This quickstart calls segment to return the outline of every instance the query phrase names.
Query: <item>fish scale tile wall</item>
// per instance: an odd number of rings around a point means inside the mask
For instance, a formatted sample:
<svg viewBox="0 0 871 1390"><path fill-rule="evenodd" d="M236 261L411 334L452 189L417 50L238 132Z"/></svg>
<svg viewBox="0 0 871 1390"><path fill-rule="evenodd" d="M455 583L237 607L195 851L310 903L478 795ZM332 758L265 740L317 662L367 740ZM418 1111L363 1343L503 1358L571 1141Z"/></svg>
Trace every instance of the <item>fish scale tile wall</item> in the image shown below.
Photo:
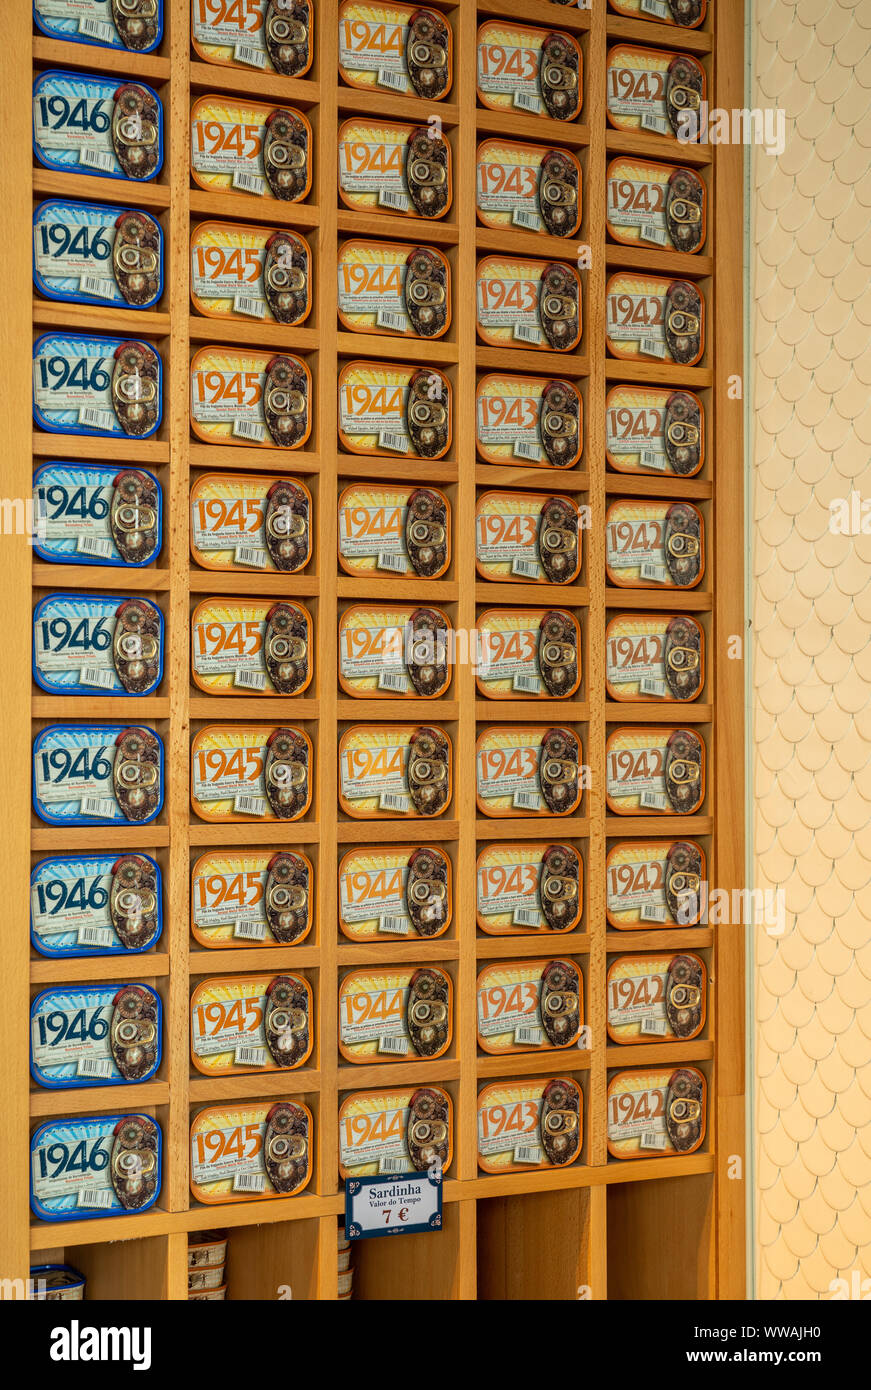
<svg viewBox="0 0 871 1390"><path fill-rule="evenodd" d="M783 936L757 928L755 961L756 1293L761 1298L806 1299L871 1296L871 535L832 533L830 505L856 492L871 505L871 9L869 0L755 0L751 14L752 106L782 108L787 121L785 150L778 158L753 150L751 273L753 588L754 887L785 890L786 918Z"/></svg>

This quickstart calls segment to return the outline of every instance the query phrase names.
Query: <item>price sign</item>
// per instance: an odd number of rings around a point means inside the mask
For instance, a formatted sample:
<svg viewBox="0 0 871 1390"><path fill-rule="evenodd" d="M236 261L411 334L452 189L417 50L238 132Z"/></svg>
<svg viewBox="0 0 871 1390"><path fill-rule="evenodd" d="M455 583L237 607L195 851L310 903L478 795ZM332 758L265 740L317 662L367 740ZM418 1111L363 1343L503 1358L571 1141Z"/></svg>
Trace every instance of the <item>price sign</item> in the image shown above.
<svg viewBox="0 0 871 1390"><path fill-rule="evenodd" d="M443 1230L442 1208L443 1186L441 1165L436 1161L424 1172L345 1179L345 1231L350 1240L400 1235Z"/></svg>

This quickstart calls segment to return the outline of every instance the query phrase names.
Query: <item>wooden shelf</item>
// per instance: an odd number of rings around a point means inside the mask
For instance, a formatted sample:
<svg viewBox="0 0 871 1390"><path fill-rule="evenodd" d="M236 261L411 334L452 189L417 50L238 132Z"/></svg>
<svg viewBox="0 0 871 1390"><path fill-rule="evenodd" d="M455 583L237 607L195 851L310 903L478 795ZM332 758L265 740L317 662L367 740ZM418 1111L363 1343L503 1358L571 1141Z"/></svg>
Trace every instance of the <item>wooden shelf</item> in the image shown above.
<svg viewBox="0 0 871 1390"><path fill-rule="evenodd" d="M725 1156L743 1152L743 949L736 932L704 927L618 933L605 918L605 857L614 840L702 836L717 886L740 886L743 863L743 687L740 663L726 661L723 635L743 630L741 413L727 398L728 374L742 371L741 238L717 236L698 257L612 242L605 229L605 167L618 154L686 163L705 171L711 228L741 226L742 152L610 129L605 118L606 49L617 40L685 50L703 57L718 105L743 104L743 5L722 5L698 32L617 17L601 2L588 10L536 0L432 0L454 27L454 81L447 101L433 105L453 146L454 199L446 217L435 221L346 208L337 195L337 128L350 114L425 124L430 108L413 97L349 87L337 77L339 0L318 0L313 70L301 79L202 62L191 49L189 0L166 0L167 29L158 53L144 56L33 36L26 6L12 7L1 64L8 128L1 189L14 212L28 178L35 199L59 197L148 210L161 221L170 258L163 297L154 311L49 303L32 291L30 201L7 221L3 396L8 496L30 496L32 469L46 459L90 460L157 470L164 492L164 544L156 564L144 570L41 562L23 537L8 537L0 562L7 628L2 859L10 904L0 935L0 960L11 986L0 1028L4 1101L0 1109L0 1168L7 1229L0 1241L2 1271L25 1277L31 1255L78 1263L96 1297L185 1300L187 1234L229 1228L230 1299L269 1298L290 1269L295 1299L336 1299L336 1227L345 1207L339 1168L339 1097L368 1087L443 1084L453 1099L454 1148L440 1236L366 1242L355 1249L355 1297L367 1300L570 1299L604 1299L628 1279L628 1229L645 1233L631 1253L632 1268L656 1268L661 1234L655 1211L675 1211L683 1193L700 1271L683 1275L682 1297L743 1297L742 1205L725 1176ZM337 682L338 615L352 602L444 604L456 629L473 630L484 607L521 605L577 609L584 635L583 685L572 700L491 700L478 691L472 665L458 664L442 700L353 700ZM20 1135L45 1119L137 1108L156 1114L164 1136L163 1183L157 1206L139 1215L44 1224L30 1217ZM51 828L34 818L29 799L33 720L157 720L166 744L166 798L158 822L145 826ZM165 893L163 936L147 954L64 959L39 958L30 951L25 870L37 855L139 850L158 855ZM131 1086L48 1092L33 1086L28 1073L29 999L47 985L136 980L153 981L164 1002L164 1054L155 1079ZM166 616L165 676L157 693L144 699L47 696L30 679L33 591L155 593ZM157 180L144 184L43 170L31 161L31 70L50 67L136 76L159 87L166 118L165 165ZM46 434L32 424L27 326L36 334L54 329L144 336L156 342L164 361L164 421L149 441ZM311 810L300 822L210 824L195 816L189 798L191 722L305 720L315 743ZM192 1201L188 1179L190 1117L204 1104L303 1096L314 1112L314 1167L308 1187L294 1198L205 1206ZM312 1056L298 1071L209 1078L190 1067L190 987L205 977L303 970L314 992ZM191 683L190 608L208 595L299 599L314 613L313 682L299 698L210 696ZM189 299L190 228L208 218L296 228L312 245L315 293L311 316L299 327L200 316ZM189 359L204 343L302 353L312 369L311 437L300 450L205 444L189 428ZM189 536L191 477L223 471L302 478L313 493L312 559L302 574L206 571L191 559ZM189 175L190 101L205 92L293 105L307 111L313 128L313 188L302 203L201 190ZM313 861L314 929L299 945L204 949L190 933L190 865L206 850L303 849ZM435 461L345 453L338 440L336 377L347 359L404 361L446 369L454 391L454 431L448 457ZM450 331L436 342L346 331L337 318L336 246L350 236L440 246L452 261L453 301ZM343 726L363 722L444 722L454 746L452 802L441 817L352 820L337 806L338 739ZM348 969L442 963L454 980L453 1038L437 1060L351 1064L339 1054L337 981ZM441 579L348 576L337 567L337 494L355 479L445 487L452 505L452 561ZM339 933L337 861L355 845L439 845L452 860L452 922L442 938L354 941ZM592 251L583 279L583 337L576 353L493 348L476 338L475 266L487 254L575 260L580 244ZM577 727L592 780L576 816L486 818L476 805L475 740L487 723L533 722ZM590 1047L489 1056L477 1046L475 981L483 964L568 956L581 967ZM580 580L571 586L489 583L475 571L475 505L481 492L503 489L570 495L589 510ZM484 464L475 451L475 394L480 375L496 370L576 380L584 396L584 456L571 470ZM573 32L584 47L584 108L575 123L482 108L475 92L475 30L489 16ZM477 1165L477 1093L492 1081L572 1075L585 1096L581 1159L568 1167L487 1175ZM573 842L584 860L584 908L577 931L490 937L476 928L476 860L484 845ZM566 239L480 225L475 208L476 143L490 135L576 151L583 164L582 229ZM605 971L617 953L705 949L711 985L705 1037L683 1044L616 1045L607 1040ZM614 611L711 613L705 698L689 706L607 700L603 635ZM619 1162L607 1154L607 1079L617 1067L698 1062L710 1084L706 1145L692 1156ZM607 582L604 549L605 511L616 497L688 498L705 504L709 566L701 588L687 592L621 589ZM639 723L702 726L711 760L702 815L615 817L604 799L606 735L614 726ZM606 277L619 268L702 280L710 297L708 354L699 368L617 360L605 352ZM605 394L615 382L702 390L708 415L708 456L702 478L620 475L605 464Z"/></svg>

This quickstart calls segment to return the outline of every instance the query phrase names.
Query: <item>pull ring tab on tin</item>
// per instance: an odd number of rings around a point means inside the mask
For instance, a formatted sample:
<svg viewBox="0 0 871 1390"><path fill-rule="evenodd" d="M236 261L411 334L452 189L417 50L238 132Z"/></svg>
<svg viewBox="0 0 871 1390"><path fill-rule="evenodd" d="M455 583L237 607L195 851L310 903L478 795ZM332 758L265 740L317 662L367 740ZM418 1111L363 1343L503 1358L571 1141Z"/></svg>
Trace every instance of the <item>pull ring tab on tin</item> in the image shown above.
<svg viewBox="0 0 871 1390"><path fill-rule="evenodd" d="M291 944L303 934L308 924L309 879L308 868L304 860L288 852L279 852L272 857L267 866L267 875L264 893L264 909L269 927L276 941L282 944Z"/></svg>
<svg viewBox="0 0 871 1390"><path fill-rule="evenodd" d="M109 912L113 928L126 949L140 949L149 942L156 928L157 899L155 870L150 862L136 855L124 855L112 865L109 901Z"/></svg>
<svg viewBox="0 0 871 1390"><path fill-rule="evenodd" d="M148 729L136 727L122 730L116 741L116 753L113 768L113 789L115 798L126 819L130 821L143 821L153 813L159 800L159 746L156 736Z"/></svg>
<svg viewBox="0 0 871 1390"><path fill-rule="evenodd" d="M701 799L701 770L702 748L698 736L689 730L679 729L672 734L667 743L664 778L666 793L674 811L680 814L690 814L697 809Z"/></svg>
<svg viewBox="0 0 871 1390"><path fill-rule="evenodd" d="M159 409L158 391L159 359L151 345L136 341L121 343L114 353L115 363L111 385L113 411L121 427L128 436L143 436L153 429Z"/></svg>
<svg viewBox="0 0 871 1390"><path fill-rule="evenodd" d="M404 289L404 298L406 310L414 331L419 337L432 338L444 330L447 319L447 298L446 275L444 263L434 251L424 247L417 247L407 256Z"/></svg>
<svg viewBox="0 0 871 1390"><path fill-rule="evenodd" d="M665 893L666 903L674 921L680 925L692 925L697 921L700 913L701 867L701 855L697 847L689 842L676 842L670 848L666 859L665 874Z"/></svg>
<svg viewBox="0 0 871 1390"><path fill-rule="evenodd" d="M680 587L689 587L697 581L701 572L701 528L699 516L688 504L678 503L669 508L666 514L663 538L666 563L673 583Z"/></svg>
<svg viewBox="0 0 871 1390"><path fill-rule="evenodd" d="M267 986L264 1014L264 1031L268 1048L275 1063L282 1068L296 1067L308 1049L309 1036L308 995L302 983L288 975L278 975Z"/></svg>
<svg viewBox="0 0 871 1390"><path fill-rule="evenodd" d="M410 798L417 814L429 816L438 814L447 803L450 782L448 761L449 755L447 739L440 729L429 727L420 727L411 735L408 758L407 777Z"/></svg>
<svg viewBox="0 0 871 1390"><path fill-rule="evenodd" d="M304 738L294 730L284 727L274 730L267 740L264 779L267 796L273 813L280 819L292 819L301 814L308 801L308 751Z"/></svg>
<svg viewBox="0 0 871 1390"><path fill-rule="evenodd" d="M416 931L423 937L433 937L445 923L447 916L447 863L442 852L429 848L421 848L414 851L408 861L408 877L406 883L405 897L406 909Z"/></svg>
<svg viewBox="0 0 871 1390"><path fill-rule="evenodd" d="M539 782L542 795L546 805L553 814L566 814L578 803L579 745L574 732L561 728L547 730L542 739L539 772Z"/></svg>
<svg viewBox="0 0 871 1390"><path fill-rule="evenodd" d="M538 199L539 210L548 233L557 236L568 236L572 234L577 223L578 184L576 167L565 153L559 150L548 150L541 159Z"/></svg>
<svg viewBox="0 0 871 1390"><path fill-rule="evenodd" d="M539 316L543 332L548 343L555 351L569 350L578 337L579 319L579 287L575 272L571 267L559 262L554 262L547 265L541 275L539 295Z"/></svg>
<svg viewBox="0 0 871 1390"><path fill-rule="evenodd" d="M296 324L305 316L308 306L308 256L305 244L294 235L284 232L276 232L266 242L262 280L267 303L277 322L285 324Z"/></svg>
<svg viewBox="0 0 871 1390"><path fill-rule="evenodd" d="M677 700L688 700L694 698L699 693L701 677L701 636L697 623L683 616L673 618L666 629L664 649L664 663L666 679L671 693Z"/></svg>
<svg viewBox="0 0 871 1390"><path fill-rule="evenodd" d="M563 845L551 845L543 853L539 878L539 896L546 925L556 931L563 931L571 928L577 919L579 908L579 859L577 853L572 847Z"/></svg>
<svg viewBox="0 0 871 1390"><path fill-rule="evenodd" d="M572 504L560 497L548 497L541 506L538 542L539 557L547 580L554 585L570 582L578 569L578 534L579 516Z"/></svg>
<svg viewBox="0 0 871 1390"><path fill-rule="evenodd" d="M539 420L539 434L547 458L553 467L569 466L577 454L580 428L580 405L576 389L564 381L555 380L548 382L542 393Z"/></svg>
<svg viewBox="0 0 871 1390"><path fill-rule="evenodd" d="M407 506L405 542L409 560L416 574L425 578L434 576L444 569L447 556L447 511L445 502L440 495L426 488L417 488L409 496Z"/></svg>
<svg viewBox="0 0 871 1390"><path fill-rule="evenodd" d="M674 361L680 365L689 365L698 359L701 350L702 304L700 293L694 285L686 281L678 281L671 284L666 295L664 309L664 329L667 346Z"/></svg>
<svg viewBox="0 0 871 1390"><path fill-rule="evenodd" d="M450 1144L449 1120L450 1116L447 1098L435 1089L419 1088L410 1098L406 1135L406 1143L413 1168L417 1171L426 1170L437 1158L443 1167L447 1164Z"/></svg>
<svg viewBox="0 0 871 1390"><path fill-rule="evenodd" d="M112 121L112 141L115 154L124 173L129 179L142 180L148 179L156 172L159 156L159 112L156 100L152 93L136 83L126 83L115 91Z"/></svg>
<svg viewBox="0 0 871 1390"><path fill-rule="evenodd" d="M667 401L664 415L663 430L666 455L675 473L681 476L687 476L698 470L701 453L701 417L699 405L693 397L684 391L672 392Z"/></svg>
<svg viewBox="0 0 871 1390"><path fill-rule="evenodd" d="M542 972L540 992L541 1004L540 1010L543 1029L550 1044L555 1047L566 1046L576 1038L580 1024L580 978L576 967L569 962L558 960L549 963Z"/></svg>
<svg viewBox="0 0 871 1390"><path fill-rule="evenodd" d="M157 546L157 485L148 475L134 470L125 470L114 477L110 514L110 528L113 541L122 559L128 563L141 564L152 558Z"/></svg>
<svg viewBox="0 0 871 1390"><path fill-rule="evenodd" d="M424 698L439 694L447 683L447 642L448 626L442 614L432 609L418 608L411 614L406 635L406 670L410 681L416 693Z"/></svg>
<svg viewBox="0 0 871 1390"><path fill-rule="evenodd" d="M292 604L281 602L272 606L267 613L263 647L264 660L269 677L275 689L280 694L290 696L300 689L308 680L308 625L304 613Z"/></svg>
<svg viewBox="0 0 871 1390"><path fill-rule="evenodd" d="M414 1048L419 1056L431 1058L445 1049L449 1031L449 982L443 972L433 967L425 967L415 971L410 980L406 1012L406 1028Z"/></svg>
<svg viewBox="0 0 871 1390"><path fill-rule="evenodd" d="M157 224L144 213L128 212L120 215L116 220L112 259L115 280L127 303L136 306L143 306L153 302L158 292L160 264L159 250L160 234Z"/></svg>
<svg viewBox="0 0 871 1390"><path fill-rule="evenodd" d="M310 9L307 0L268 0L264 20L264 35L267 52L275 70L282 75L292 77L300 74L309 66L310 48Z"/></svg>
<svg viewBox="0 0 871 1390"><path fill-rule="evenodd" d="M577 658L576 629L568 614L557 610L550 610L542 616L539 631L538 654L538 665L542 681L548 693L555 698L564 697L571 693L577 681Z"/></svg>
<svg viewBox="0 0 871 1390"><path fill-rule="evenodd" d="M679 1069L672 1074L666 1091L665 1106L666 1127L669 1138L675 1150L680 1153L688 1152L698 1146L703 1118L703 1084L700 1075L688 1069Z"/></svg>
<svg viewBox="0 0 871 1390"><path fill-rule="evenodd" d="M548 1161L555 1166L565 1166L576 1157L580 1144L580 1094L576 1085L569 1080L555 1079L548 1082L544 1089L539 1122L540 1138Z"/></svg>
<svg viewBox="0 0 871 1390"><path fill-rule="evenodd" d="M569 36L560 32L552 32L546 36L541 47L539 59L539 84L543 101L548 115L556 120L572 120L577 113L579 106L579 58L576 46Z"/></svg>
<svg viewBox="0 0 871 1390"><path fill-rule="evenodd" d="M416 96L437 100L445 93L448 82L448 66L449 32L443 19L437 12L420 8L409 16L405 58L409 78Z"/></svg>
<svg viewBox="0 0 871 1390"><path fill-rule="evenodd" d="M695 60L686 55L679 55L672 60L667 72L665 100L667 116L675 134L698 138L704 78L703 70Z"/></svg>
<svg viewBox="0 0 871 1390"><path fill-rule="evenodd" d="M412 203L419 217L436 218L446 211L449 200L449 157L447 143L443 134L430 127L418 127L409 136L406 157L406 183Z"/></svg>
<svg viewBox="0 0 871 1390"><path fill-rule="evenodd" d="M113 661L116 673L125 691L130 694L141 694L153 687L157 678L160 646L157 610L150 604L136 598L121 603L116 611L113 641Z"/></svg>
<svg viewBox="0 0 871 1390"><path fill-rule="evenodd" d="M698 1032L701 1021L702 997L702 968L697 959L687 955L678 955L671 960L666 979L665 999L666 1015L672 1031L677 1038L686 1039Z"/></svg>
<svg viewBox="0 0 871 1390"><path fill-rule="evenodd" d="M274 443L280 447L291 448L298 444L306 432L308 411L308 392L306 375L301 363L287 355L277 355L267 364L263 392L263 413L269 433Z"/></svg>
<svg viewBox="0 0 871 1390"><path fill-rule="evenodd" d="M128 1115L120 1120L113 1131L113 1142L110 1159L110 1174L113 1188L122 1206L127 1210L137 1210L149 1204L156 1190L158 1134L156 1125L149 1117L142 1115Z"/></svg>
<svg viewBox="0 0 871 1390"><path fill-rule="evenodd" d="M702 209L705 193L701 179L693 171L682 168L671 174L667 188L665 213L668 232L676 250L689 254L694 253L701 244L703 229Z"/></svg>
<svg viewBox="0 0 871 1390"><path fill-rule="evenodd" d="M110 1040L113 1059L124 1081L136 1081L152 1071L155 1063L158 1037L157 1020L157 1000L151 991L136 985L123 987L116 995L110 1027Z"/></svg>
<svg viewBox="0 0 871 1390"><path fill-rule="evenodd" d="M308 132L301 118L293 111L280 107L270 113L265 124L262 156L264 171L272 193L278 200L292 201L299 199L304 195L308 181Z"/></svg>
<svg viewBox="0 0 871 1390"><path fill-rule="evenodd" d="M276 1191L281 1194L290 1194L299 1188L305 1180L308 1167L308 1116L302 1108L290 1102L279 1102L267 1113L263 1147L264 1163L268 1177Z"/></svg>
<svg viewBox="0 0 871 1390"><path fill-rule="evenodd" d="M277 570L288 573L298 570L307 562L309 551L309 500L307 494L290 480L280 480L272 485L266 495L264 515L264 539L271 559Z"/></svg>

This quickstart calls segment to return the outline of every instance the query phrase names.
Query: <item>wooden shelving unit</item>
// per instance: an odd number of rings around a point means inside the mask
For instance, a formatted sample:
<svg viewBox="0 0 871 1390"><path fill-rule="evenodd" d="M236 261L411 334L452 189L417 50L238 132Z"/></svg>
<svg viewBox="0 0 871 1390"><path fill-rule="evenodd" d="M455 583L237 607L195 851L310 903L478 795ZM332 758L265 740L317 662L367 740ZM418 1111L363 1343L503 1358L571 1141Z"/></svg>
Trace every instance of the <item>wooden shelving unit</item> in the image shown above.
<svg viewBox="0 0 871 1390"><path fill-rule="evenodd" d="M706 804L679 832L703 837L717 887L740 887L743 867L742 663L727 659L727 639L743 632L741 407L729 385L742 370L742 151L683 146L680 157L709 174L713 191L707 251L698 258L615 245L605 235L605 163L618 151L676 160L673 141L610 130L604 113L606 49L615 40L693 51L707 68L713 105L743 106L742 0L714 0L704 28L693 32L619 18L600 0L583 9L536 0L429 0L448 15L454 32L454 87L437 109L454 156L454 206L440 223L366 216L338 205L336 128L349 113L422 119L418 100L349 89L337 77L337 0L316 0L315 66L301 81L202 64L190 48L189 0L167 0L167 29L159 53L146 57L48 40L32 33L30 0L14 0L1 53L5 296L1 325L5 495L30 497L32 470L45 457L120 461L156 470L165 489L164 548L156 566L133 572L35 563L26 536L4 535L0 555L5 644L0 855L5 891L0 960L5 984L0 1023L0 1166L6 1227L0 1243L2 1273L24 1277L31 1259L67 1258L88 1276L90 1298L185 1299L187 1233L218 1226L230 1228L229 1298L275 1298L278 1285L292 1285L294 1298L334 1300L337 1288L336 1221L344 1206L338 1171L338 1100L345 1090L431 1078L449 1089L455 1104L455 1159L445 1186L446 1222L441 1234L360 1243L354 1251L356 1299L731 1298L743 1296L744 1182L729 1180L729 1157L743 1154L743 960L740 928L625 934L606 929L603 870L610 838L664 833L656 818L625 821L606 812L605 739L610 725L668 718L654 706L611 705L605 697L604 638L608 611L662 607L662 594L609 589L604 562L604 511L612 496L681 496L701 502L709 524L708 571L700 590L668 597L668 605L706 615L710 625L708 700L681 713L706 731L710 764ZM391 597L447 604L456 627L472 629L484 604L542 600L547 590L481 583L474 566L475 493L501 485L573 492L592 509L580 580L553 593L582 614L586 659L578 701L494 706L477 697L472 667L459 665L443 702L402 705L400 717L439 718L454 739L454 800L435 822L354 822L337 809L337 729L358 719L398 717L388 704L348 700L337 685L336 615L350 599ZM583 274L584 338L575 354L535 354L534 369L576 378L584 394L585 454L574 471L491 467L476 460L474 429L476 373L519 364L477 342L473 288L478 255L497 250L570 258L587 243L593 268ZM570 839L585 859L585 911L576 933L552 940L583 969L591 1051L490 1058L476 1047L475 980L481 962L549 951L546 941L488 938L475 929L475 860L482 842L522 837ZM141 957L51 961L29 951L27 878L30 864L47 851L138 848L155 853L165 874L165 929L158 947ZM141 828L53 830L32 816L29 793L32 737L46 722L117 715L154 725L167 744L167 797L158 822ZM164 297L154 313L43 303L31 291L30 187L34 203L51 194L144 206L162 222L170 254ZM167 664L158 694L146 699L60 699L38 692L30 677L32 591L126 589L152 595L167 618ZM151 982L165 1002L164 1059L155 1080L120 1090L42 1091L29 1083L28 1001L45 984L127 979ZM34 1222L28 1210L28 1134L45 1116L140 1108L160 1120L165 1140L164 1182L158 1204L144 1215L53 1224ZM31 423L29 338L51 326L146 335L165 359L164 424L152 440L124 442L41 434ZM159 90L167 121L166 165L152 185L51 173L31 161L29 50L34 72L50 67L142 77ZM206 974L299 966L313 983L315 1043L308 1065L290 1075L209 1081L190 1070L188 1043L190 981ZM302 1095L315 1113L315 1167L309 1187L296 1198L213 1207L195 1205L188 1189L188 1136L191 1114L209 1099ZM302 597L316 613L316 678L304 697L282 703L203 696L189 679L190 602L207 593ZM306 818L290 825L210 826L195 817L188 802L191 730L222 717L301 720L315 742L315 792ZM283 844L304 849L316 867L316 926L300 947L207 952L189 937L190 865L205 845ZM189 555L189 476L205 468L287 473L304 481L314 495L314 555L302 577L209 574ZM189 302L189 229L208 216L287 225L306 234L315 253L315 309L302 329L200 319ZM306 109L315 133L313 190L301 205L213 194L194 187L188 171L190 101L208 91L259 95ZM288 349L305 357L313 375L313 435L303 451L221 448L195 441L189 427L189 357L203 341ZM347 966L414 959L443 962L455 980L454 1043L439 1062L350 1067L337 1053L337 981ZM438 464L363 459L339 451L335 384L339 363L357 355L441 366L455 389L453 448ZM425 836L453 859L455 912L449 934L433 942L354 945L337 931L337 862L346 846L383 840L417 844ZM337 494L345 481L369 476L440 485L453 502L453 563L438 582L355 579L337 572ZM434 344L345 333L336 316L336 243L353 234L440 245L455 276L450 333ZM475 802L475 737L482 721L516 718L570 723L578 729L593 785L572 820L482 821ZM476 1095L484 1079L543 1074L555 1068L577 1077L585 1095L582 1160L566 1170L488 1177L476 1165ZM482 110L475 99L476 25L493 14L575 33L584 51L584 112L573 125ZM573 147L583 166L583 226L572 243L476 225L475 143L491 132ZM609 952L652 947L704 947L712 966L708 1029L697 1043L616 1049L606 1044L605 975ZM702 1150L686 1158L618 1162L607 1158L605 1097L609 1067L679 1058L700 1063L710 1080L708 1133ZM605 470L604 395L613 381L683 385L703 394L712 440L703 474L689 481L622 476ZM689 276L704 285L710 315L707 354L693 370L623 363L605 355L605 276L623 266Z"/></svg>

